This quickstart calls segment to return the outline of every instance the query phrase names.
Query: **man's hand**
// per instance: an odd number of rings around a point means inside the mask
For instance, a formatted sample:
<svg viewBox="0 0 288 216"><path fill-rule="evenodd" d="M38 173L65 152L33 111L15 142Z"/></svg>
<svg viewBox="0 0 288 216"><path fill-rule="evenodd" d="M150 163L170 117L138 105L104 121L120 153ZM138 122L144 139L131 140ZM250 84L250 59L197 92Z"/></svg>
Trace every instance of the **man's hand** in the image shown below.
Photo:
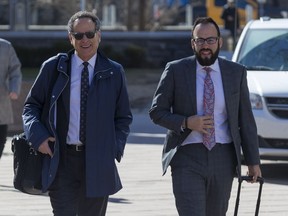
<svg viewBox="0 0 288 216"><path fill-rule="evenodd" d="M14 92L10 92L9 96L11 100L17 100L18 98L18 94Z"/></svg>
<svg viewBox="0 0 288 216"><path fill-rule="evenodd" d="M248 165L248 170L247 174L248 176L252 176L253 178L254 179L250 182L254 183L256 182L258 177L262 177L261 170L259 165Z"/></svg>
<svg viewBox="0 0 288 216"><path fill-rule="evenodd" d="M50 137L47 139L39 146L38 151L42 153L43 154L47 154L51 156L49 157L53 157L53 154L49 146L49 142L55 142L55 138L54 137Z"/></svg>
<svg viewBox="0 0 288 216"><path fill-rule="evenodd" d="M187 118L187 127L192 130L195 130L201 133L206 134L207 134L207 129L215 127L214 126L214 122L212 117L210 116L199 116L195 115Z"/></svg>

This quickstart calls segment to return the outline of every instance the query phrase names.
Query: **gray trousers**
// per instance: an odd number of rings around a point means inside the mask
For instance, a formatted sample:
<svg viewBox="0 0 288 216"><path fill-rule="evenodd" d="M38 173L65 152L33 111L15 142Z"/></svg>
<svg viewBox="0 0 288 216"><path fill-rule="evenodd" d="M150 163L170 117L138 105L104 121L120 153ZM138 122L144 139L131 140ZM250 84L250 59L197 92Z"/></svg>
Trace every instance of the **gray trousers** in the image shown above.
<svg viewBox="0 0 288 216"><path fill-rule="evenodd" d="M210 151L201 143L197 144L191 144L180 147L170 163L171 167L173 187L173 191L175 198L176 206L179 216L225 216L227 210L234 176L235 176L237 160L233 144L218 144Z"/></svg>

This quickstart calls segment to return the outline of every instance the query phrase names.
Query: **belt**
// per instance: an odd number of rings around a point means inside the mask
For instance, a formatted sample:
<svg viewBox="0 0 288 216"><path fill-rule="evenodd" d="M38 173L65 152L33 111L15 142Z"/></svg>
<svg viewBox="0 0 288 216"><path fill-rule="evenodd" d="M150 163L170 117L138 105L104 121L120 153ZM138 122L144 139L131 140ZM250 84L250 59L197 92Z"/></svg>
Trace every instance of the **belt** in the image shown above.
<svg viewBox="0 0 288 216"><path fill-rule="evenodd" d="M78 152L84 151L85 149L85 145L81 144L77 145L73 144L67 144L66 147L68 150L72 150Z"/></svg>

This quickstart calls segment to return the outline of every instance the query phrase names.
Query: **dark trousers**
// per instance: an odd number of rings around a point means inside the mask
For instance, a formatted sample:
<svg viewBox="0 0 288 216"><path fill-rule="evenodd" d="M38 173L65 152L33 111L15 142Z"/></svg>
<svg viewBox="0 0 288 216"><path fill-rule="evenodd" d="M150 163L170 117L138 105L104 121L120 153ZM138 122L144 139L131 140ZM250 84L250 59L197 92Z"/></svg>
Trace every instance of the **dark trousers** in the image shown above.
<svg viewBox="0 0 288 216"><path fill-rule="evenodd" d="M2 156L6 141L7 137L8 127L8 125L0 125L0 159L1 157Z"/></svg>
<svg viewBox="0 0 288 216"><path fill-rule="evenodd" d="M175 198L176 206L179 216L225 216L228 206L232 185L233 179L235 175L236 167L236 155L234 149L233 144L223 144L225 145L218 144L210 151L202 144L191 144L179 148L171 162L171 167L173 186L173 191Z"/></svg>
<svg viewBox="0 0 288 216"><path fill-rule="evenodd" d="M50 200L53 210L54 216L105 216L108 201L108 197L102 197L92 198L86 197L85 170L85 151L77 152L73 150L67 150L67 154L65 163L61 162L55 179L52 185L49 189Z"/></svg>

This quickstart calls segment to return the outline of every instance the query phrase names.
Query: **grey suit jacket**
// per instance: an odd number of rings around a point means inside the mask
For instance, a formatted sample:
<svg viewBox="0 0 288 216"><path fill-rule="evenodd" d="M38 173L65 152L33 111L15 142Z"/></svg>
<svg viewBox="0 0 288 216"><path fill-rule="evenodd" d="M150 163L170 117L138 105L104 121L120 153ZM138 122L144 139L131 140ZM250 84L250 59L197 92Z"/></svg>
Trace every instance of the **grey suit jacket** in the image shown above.
<svg viewBox="0 0 288 216"><path fill-rule="evenodd" d="M0 125L4 125L13 123L13 114L11 101L9 97L9 92L14 92L18 94L20 93L22 77L21 68L21 64L11 43L8 41L0 38Z"/></svg>
<svg viewBox="0 0 288 216"><path fill-rule="evenodd" d="M162 165L164 174L178 148L191 131L190 129L181 130L181 125L185 117L197 114L196 85L196 57L192 56L167 63L156 90L154 96L151 108L149 112L150 117L154 123L164 127L168 129L164 145L162 157ZM218 58L221 72L229 126L231 133L238 161L238 174L241 175L241 146L247 165L255 165L260 163L258 145L257 130L250 103L246 77L247 72L245 67L236 63L220 58Z"/></svg>

